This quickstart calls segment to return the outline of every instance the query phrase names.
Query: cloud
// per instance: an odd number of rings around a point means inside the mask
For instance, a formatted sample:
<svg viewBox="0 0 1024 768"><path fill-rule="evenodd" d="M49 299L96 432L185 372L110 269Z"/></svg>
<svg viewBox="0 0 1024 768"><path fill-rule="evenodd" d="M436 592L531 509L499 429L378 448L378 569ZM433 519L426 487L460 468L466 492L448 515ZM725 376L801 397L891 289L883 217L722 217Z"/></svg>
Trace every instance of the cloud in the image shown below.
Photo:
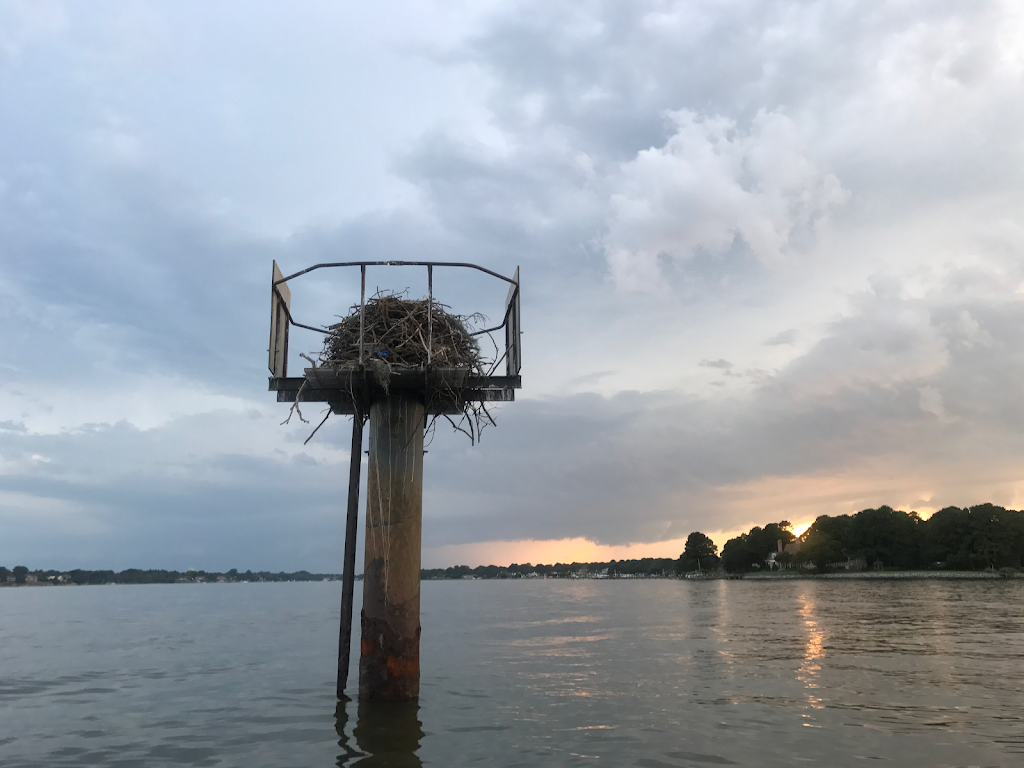
<svg viewBox="0 0 1024 768"><path fill-rule="evenodd" d="M798 130L792 120L777 112L758 111L748 132L739 131L735 122L723 117L701 117L687 110L670 113L676 131L662 147L641 151L634 160L624 164L612 185L608 231L604 243L612 278L624 289L638 290L662 285L658 258L687 259L700 249L720 254L740 238L756 257L772 263L786 253L794 230L801 229L812 233L817 222L834 206L846 201L848 194L835 176L817 169L802 152Z"/></svg>
<svg viewBox="0 0 1024 768"><path fill-rule="evenodd" d="M764 341L765 346L775 346L792 344L795 340L797 335L795 329L788 329L779 333Z"/></svg>
<svg viewBox="0 0 1024 768"><path fill-rule="evenodd" d="M465 11L429 3L354 12L323 3L283 12L271 3L227 8L105 6L84 22L75 6L6 5L0 98L19 107L0 128L0 317L6 330L0 401L0 510L15 559L75 565L187 565L334 569L337 562L346 425L332 419L310 444L264 389L269 262L291 270L326 261L412 257L478 262L504 273L523 267L524 388L476 449L441 434L427 456L425 542L436 547L497 540L588 540L610 545L673 540L695 529L726 531L757 521L878 505L1013 501L1022 458L1019 394L1024 185L1018 127L1024 119L1024 17L1013 3L781 4L765 0L613 3L509 2ZM295 283L295 308L310 323L329 321L358 295L357 275L323 271ZM435 289L456 311L500 312L505 291L454 273L435 273ZM373 284L421 291L423 276L398 270L371 276ZM295 332L294 352L316 350L316 335Z"/></svg>
<svg viewBox="0 0 1024 768"><path fill-rule="evenodd" d="M0 52L10 59L15 59L21 56L36 43L50 39L64 31L68 23L67 15L61 3L50 0L15 0L4 5L0 12Z"/></svg>
<svg viewBox="0 0 1024 768"><path fill-rule="evenodd" d="M943 318L978 309L980 304L909 299L881 289L860 301L859 312L836 323L813 348L742 398L694 398L675 393L623 393L610 398L582 396L519 404L500 415L501 430L488 436L473 457L448 454L447 464L429 466L428 483L432 496L430 526L431 544L529 538L570 538L584 528L595 542L613 545L677 538L694 529L733 530L762 515L795 518L814 509L849 512L871 504L921 500L923 486L950 503L967 503L969 496L1020 498L1015 472L1024 465L1023 408L999 380L1017 380L1024 372L1024 357L1014 351L1023 340L1024 309L1006 292L1000 301L987 300L979 328L992 338L991 347L966 347ZM776 508L778 487L792 480L782 508ZM800 482L807 490L799 499Z"/></svg>
<svg viewBox="0 0 1024 768"><path fill-rule="evenodd" d="M228 568L227 562L259 561L266 567L296 569L314 563L324 570L337 569L334 543L343 535L336 476L322 469L347 462L344 452L322 442L303 447L304 431L277 427L276 421L255 419L245 412L213 411L201 415L183 416L144 431L125 423L92 426L54 434L0 432L0 516L7 532L0 550L0 560L31 560L41 567L180 567L183 559L199 567Z"/></svg>

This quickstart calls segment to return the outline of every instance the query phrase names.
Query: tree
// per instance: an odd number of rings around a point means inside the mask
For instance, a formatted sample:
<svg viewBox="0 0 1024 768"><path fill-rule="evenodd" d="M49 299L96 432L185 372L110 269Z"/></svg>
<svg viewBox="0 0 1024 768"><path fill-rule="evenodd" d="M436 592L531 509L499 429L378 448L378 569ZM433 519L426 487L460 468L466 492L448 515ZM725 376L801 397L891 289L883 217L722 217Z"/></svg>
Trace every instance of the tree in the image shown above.
<svg viewBox="0 0 1024 768"><path fill-rule="evenodd" d="M26 566L16 566L13 570L13 574L15 577L16 583L20 584L24 584L29 570Z"/></svg>
<svg viewBox="0 0 1024 768"><path fill-rule="evenodd" d="M1024 520L1021 512L1010 510L987 503L970 508L971 527L973 531L973 541L974 557L978 567L1019 567L1021 563L1021 551L1024 544Z"/></svg>
<svg viewBox="0 0 1024 768"><path fill-rule="evenodd" d="M970 545L972 536L970 510L953 507L946 507L936 512L924 523L923 550L922 558L925 563L932 566L941 563L948 567L972 567Z"/></svg>
<svg viewBox="0 0 1024 768"><path fill-rule="evenodd" d="M850 522L848 547L854 554L864 557L869 566L880 560L884 565L908 568L919 567L921 558L921 519L916 512L907 513L884 506L877 509L866 509L854 515Z"/></svg>
<svg viewBox="0 0 1024 768"><path fill-rule="evenodd" d="M709 570L717 567L719 560L717 553L717 545L707 536L700 532L692 532L688 536L682 553L676 563L676 571L680 573L698 570Z"/></svg>
<svg viewBox="0 0 1024 768"><path fill-rule="evenodd" d="M829 563L844 560L850 555L848 547L849 533L852 518L848 515L834 516L820 515L802 536L802 547L795 560L800 563L812 562L820 573L825 571Z"/></svg>
<svg viewBox="0 0 1024 768"><path fill-rule="evenodd" d="M988 504L967 508L948 507L938 511L920 525L924 533L922 540L922 558L927 564L945 563L946 567L972 569L1008 567L1020 567L1024 553L1024 513Z"/></svg>
<svg viewBox="0 0 1024 768"><path fill-rule="evenodd" d="M728 541L722 549L722 562L725 569L730 572L738 572L755 570L765 567L765 562L771 552L778 551L779 541L784 546L796 539L791 530L791 523L785 520L777 523L770 523L763 528L755 526L747 533Z"/></svg>

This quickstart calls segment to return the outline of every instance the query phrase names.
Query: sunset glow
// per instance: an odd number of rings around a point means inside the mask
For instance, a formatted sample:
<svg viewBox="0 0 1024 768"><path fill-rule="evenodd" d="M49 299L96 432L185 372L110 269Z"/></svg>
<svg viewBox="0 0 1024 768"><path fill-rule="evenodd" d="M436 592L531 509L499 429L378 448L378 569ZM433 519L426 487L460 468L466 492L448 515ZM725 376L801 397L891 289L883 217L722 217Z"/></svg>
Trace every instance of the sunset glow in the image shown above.
<svg viewBox="0 0 1024 768"><path fill-rule="evenodd" d="M793 534L798 537L800 536L810 527L812 523L804 523L796 526L792 530Z"/></svg>

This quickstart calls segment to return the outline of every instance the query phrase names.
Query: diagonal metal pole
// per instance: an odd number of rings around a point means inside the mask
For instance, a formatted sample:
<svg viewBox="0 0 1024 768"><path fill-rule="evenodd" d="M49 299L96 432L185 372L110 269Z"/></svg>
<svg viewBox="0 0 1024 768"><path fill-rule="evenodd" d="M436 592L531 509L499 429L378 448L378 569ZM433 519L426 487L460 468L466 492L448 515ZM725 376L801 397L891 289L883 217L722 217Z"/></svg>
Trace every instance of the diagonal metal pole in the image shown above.
<svg viewBox="0 0 1024 768"><path fill-rule="evenodd" d="M343 587L340 622L337 685L337 697L344 700L350 660L357 528L358 522L359 491L362 448L363 417L357 404L353 418L350 469L343 574Z"/></svg>

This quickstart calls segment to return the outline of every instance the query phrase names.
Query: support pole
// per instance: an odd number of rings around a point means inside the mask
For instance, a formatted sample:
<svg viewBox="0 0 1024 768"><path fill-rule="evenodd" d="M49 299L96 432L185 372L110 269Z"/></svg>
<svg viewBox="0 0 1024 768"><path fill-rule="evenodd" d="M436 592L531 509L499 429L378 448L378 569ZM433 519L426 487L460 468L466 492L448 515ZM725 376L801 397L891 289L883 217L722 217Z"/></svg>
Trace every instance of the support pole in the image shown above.
<svg viewBox="0 0 1024 768"><path fill-rule="evenodd" d="M365 264L361 266L361 289L360 312L359 350L359 364L362 365L364 360L364 336L365 314L365 296L366 274L366 267Z"/></svg>
<svg viewBox="0 0 1024 768"><path fill-rule="evenodd" d="M394 393L391 397L375 401L370 408L370 422L367 505L359 692L362 700L402 701L417 698L419 691L420 587L424 405L419 399Z"/></svg>
<svg viewBox="0 0 1024 768"><path fill-rule="evenodd" d="M363 417L357 406L353 419L346 527L343 572L343 586L340 621L337 684L337 697L344 700L350 659L357 529L358 525L360 475L362 447Z"/></svg>
<svg viewBox="0 0 1024 768"><path fill-rule="evenodd" d="M432 265L428 265L427 269L428 273L428 333L427 356L427 363L428 369L431 365L432 359L432 320L433 298L433 284Z"/></svg>

